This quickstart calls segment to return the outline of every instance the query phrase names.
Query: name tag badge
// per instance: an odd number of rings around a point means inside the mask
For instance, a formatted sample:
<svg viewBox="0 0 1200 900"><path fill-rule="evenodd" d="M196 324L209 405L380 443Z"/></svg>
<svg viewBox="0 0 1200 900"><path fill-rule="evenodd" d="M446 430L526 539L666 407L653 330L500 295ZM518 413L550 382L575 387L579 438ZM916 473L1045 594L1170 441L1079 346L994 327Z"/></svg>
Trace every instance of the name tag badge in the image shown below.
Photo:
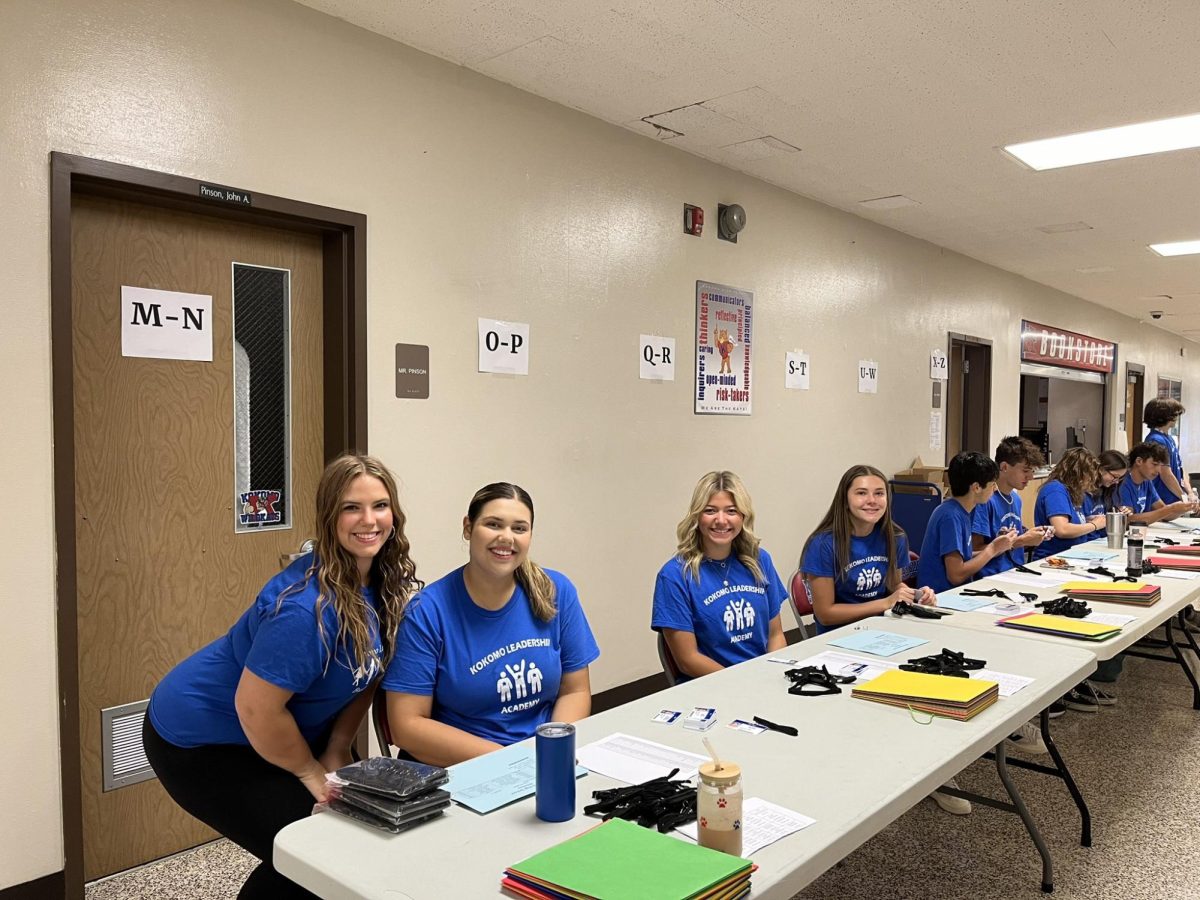
<svg viewBox="0 0 1200 900"><path fill-rule="evenodd" d="M758 735L767 730L765 726L760 725L756 723L738 719L729 722L727 727L754 735Z"/></svg>
<svg viewBox="0 0 1200 900"><path fill-rule="evenodd" d="M664 709L651 718L653 722L665 724L672 724L682 715L681 711Z"/></svg>
<svg viewBox="0 0 1200 900"><path fill-rule="evenodd" d="M684 722L684 727L691 730L702 731L706 731L714 726L716 722L716 708L695 707L692 711L686 718Z"/></svg>

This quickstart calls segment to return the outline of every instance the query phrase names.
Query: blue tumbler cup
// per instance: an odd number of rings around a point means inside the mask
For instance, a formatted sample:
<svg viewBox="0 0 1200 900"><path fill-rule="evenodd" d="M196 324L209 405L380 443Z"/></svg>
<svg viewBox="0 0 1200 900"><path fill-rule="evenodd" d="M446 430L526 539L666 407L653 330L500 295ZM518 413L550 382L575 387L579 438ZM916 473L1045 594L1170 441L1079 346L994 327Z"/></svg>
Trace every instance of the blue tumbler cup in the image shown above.
<svg viewBox="0 0 1200 900"><path fill-rule="evenodd" d="M572 724L550 722L536 728L535 745L536 769L536 816L544 821L560 822L572 819L575 814L575 728Z"/></svg>

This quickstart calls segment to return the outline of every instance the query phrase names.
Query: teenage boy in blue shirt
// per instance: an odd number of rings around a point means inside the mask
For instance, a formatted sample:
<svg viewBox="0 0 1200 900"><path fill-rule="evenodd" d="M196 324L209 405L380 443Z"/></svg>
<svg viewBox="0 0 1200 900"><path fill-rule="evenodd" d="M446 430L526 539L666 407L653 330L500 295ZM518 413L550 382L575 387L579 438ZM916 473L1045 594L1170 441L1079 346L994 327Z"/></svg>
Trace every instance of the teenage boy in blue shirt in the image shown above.
<svg viewBox="0 0 1200 900"><path fill-rule="evenodd" d="M1022 516L1022 501L1018 492L1027 486L1035 468L1044 465L1044 458L1038 448L1025 437L1011 436L1002 439L997 447L995 457L998 469L996 489L988 501L976 506L972 514L972 547L974 552L982 551L1004 528L1011 528L1017 535L1012 544L1013 551L993 557L980 569L978 577L982 578L1005 571L1024 561L1025 548L1039 546L1052 533L1052 529L1038 527L1026 530Z"/></svg>
<svg viewBox="0 0 1200 900"><path fill-rule="evenodd" d="M939 593L974 580L989 561L1008 552L1017 536L1011 527L1001 528L995 537L976 552L972 542L972 513L977 506L987 503L995 489L999 471L997 464L981 452L961 452L953 458L947 471L952 495L934 511L926 528L919 561L918 582Z"/></svg>
<svg viewBox="0 0 1200 900"><path fill-rule="evenodd" d="M1134 446L1129 455L1129 469L1116 491L1117 504L1131 508L1130 521L1137 524L1148 524L1194 513L1195 505L1183 500L1165 504L1155 486L1155 482L1164 466L1169 465L1169 453L1162 444L1148 441Z"/></svg>

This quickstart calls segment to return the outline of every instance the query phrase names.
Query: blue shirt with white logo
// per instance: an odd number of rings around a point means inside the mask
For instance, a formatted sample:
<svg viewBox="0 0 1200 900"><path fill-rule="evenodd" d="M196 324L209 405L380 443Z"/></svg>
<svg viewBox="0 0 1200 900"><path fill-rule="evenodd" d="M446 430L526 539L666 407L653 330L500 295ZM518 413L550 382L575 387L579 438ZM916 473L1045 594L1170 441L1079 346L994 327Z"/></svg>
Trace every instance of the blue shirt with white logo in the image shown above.
<svg viewBox="0 0 1200 900"><path fill-rule="evenodd" d="M1175 439L1169 434L1152 428L1146 436L1146 442L1160 444L1167 449L1169 457L1169 466L1181 487L1185 485L1181 455ZM1160 476L1156 476L1154 483L1155 488L1160 498L1167 504L1179 501L1182 497L1176 496L1174 492L1167 487Z"/></svg>
<svg viewBox="0 0 1200 900"><path fill-rule="evenodd" d="M1118 488L1117 495L1118 505L1128 506L1137 514L1145 513L1151 511L1156 503L1161 500L1153 481L1149 480L1144 481L1139 484L1134 481L1131 473L1127 473L1123 478Z"/></svg>
<svg viewBox="0 0 1200 900"><path fill-rule="evenodd" d="M332 604L325 604L321 616L322 633L318 626L316 605L320 590L315 574L305 582L305 572L317 562L312 554L305 554L271 579L229 632L187 658L168 673L152 693L148 714L155 730L170 743L185 748L216 744L249 744L234 705L234 696L244 668L273 685L293 692L287 706L305 739L312 741L329 728L340 711L379 676L382 647L378 630L376 592L370 587L360 589L370 609L371 663L365 672L357 667L352 648L342 645L331 661L328 652L335 644L339 624ZM302 586L279 601L280 593L302 582Z"/></svg>
<svg viewBox="0 0 1200 900"><path fill-rule="evenodd" d="M834 579L834 602L856 604L885 597L888 593L888 571L887 540L884 535L882 523L878 523L868 536L851 535L848 563L842 570L838 570L833 532L824 531L814 535L805 550L800 569L808 576ZM901 533L897 539L896 566L902 569L909 557L907 537ZM824 633L836 626L826 626L816 619L817 633Z"/></svg>
<svg viewBox="0 0 1200 900"><path fill-rule="evenodd" d="M699 582L687 572L679 557L672 558L659 570L654 591L651 628L657 631L665 628L694 633L699 651L723 666L729 666L765 654L767 647L770 621L776 617L786 596L786 591L768 553L760 547L758 561L766 582L759 585L743 563L734 554L721 561L705 559L700 563Z"/></svg>
<svg viewBox="0 0 1200 900"><path fill-rule="evenodd" d="M1065 484L1057 480L1049 480L1039 489L1034 512L1035 524L1041 526L1051 525L1050 518L1054 516L1065 516L1071 524L1084 525L1090 517L1104 512L1103 504L1090 494L1084 494L1081 505L1075 505ZM1098 533L1087 533L1074 538L1053 537L1033 549L1033 559L1039 559L1060 553L1077 544L1095 539Z"/></svg>
<svg viewBox="0 0 1200 900"><path fill-rule="evenodd" d="M972 513L972 531L990 543L1003 528L1013 528L1019 536L1027 530L1022 523L1022 499L1015 490L1008 495L1004 494L997 488L987 503L977 505ZM1025 550L1021 548L993 558L982 567L977 577L981 578L1011 569L1023 555Z"/></svg>
<svg viewBox="0 0 1200 900"><path fill-rule="evenodd" d="M396 653L381 682L385 690L432 697L432 718L486 740L508 745L532 736L538 726L550 720L563 676L586 667L601 655L572 582L559 572L545 569L555 587L557 613L548 623L536 617L524 589L518 584L508 602L498 610L483 609L470 598L461 567L423 589L408 605L398 633Z"/></svg>
<svg viewBox="0 0 1200 900"><path fill-rule="evenodd" d="M929 586L936 594L954 588L948 577L943 556L952 553L958 553L964 562L969 561L973 555L971 535L972 531L972 516L956 498L951 497L935 509L928 522L921 549L918 573L920 586Z"/></svg>

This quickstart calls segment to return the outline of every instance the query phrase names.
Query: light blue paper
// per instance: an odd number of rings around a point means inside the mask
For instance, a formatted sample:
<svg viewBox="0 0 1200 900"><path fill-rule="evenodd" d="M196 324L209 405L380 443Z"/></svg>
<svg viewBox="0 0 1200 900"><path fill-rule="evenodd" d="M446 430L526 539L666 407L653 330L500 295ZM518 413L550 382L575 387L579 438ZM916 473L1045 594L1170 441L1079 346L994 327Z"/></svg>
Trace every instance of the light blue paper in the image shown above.
<svg viewBox="0 0 1200 900"><path fill-rule="evenodd" d="M845 649L869 653L873 655L885 657L928 643L928 640L883 631L871 630L855 631L829 642L829 646L835 646Z"/></svg>
<svg viewBox="0 0 1200 900"><path fill-rule="evenodd" d="M485 814L535 793L535 752L532 742L513 745L449 767L449 782L443 787L450 792L452 800L477 812ZM576 778L586 774L587 770L576 765Z"/></svg>
<svg viewBox="0 0 1200 900"><path fill-rule="evenodd" d="M1060 553L1057 556L1069 559L1092 560L1099 560L1110 559L1122 555L1125 551L1109 549L1094 549L1082 547L1076 547Z"/></svg>
<svg viewBox="0 0 1200 900"><path fill-rule="evenodd" d="M997 598L993 597L983 597L965 596L953 594L943 594L937 597L937 607L958 611L973 611L996 602Z"/></svg>

